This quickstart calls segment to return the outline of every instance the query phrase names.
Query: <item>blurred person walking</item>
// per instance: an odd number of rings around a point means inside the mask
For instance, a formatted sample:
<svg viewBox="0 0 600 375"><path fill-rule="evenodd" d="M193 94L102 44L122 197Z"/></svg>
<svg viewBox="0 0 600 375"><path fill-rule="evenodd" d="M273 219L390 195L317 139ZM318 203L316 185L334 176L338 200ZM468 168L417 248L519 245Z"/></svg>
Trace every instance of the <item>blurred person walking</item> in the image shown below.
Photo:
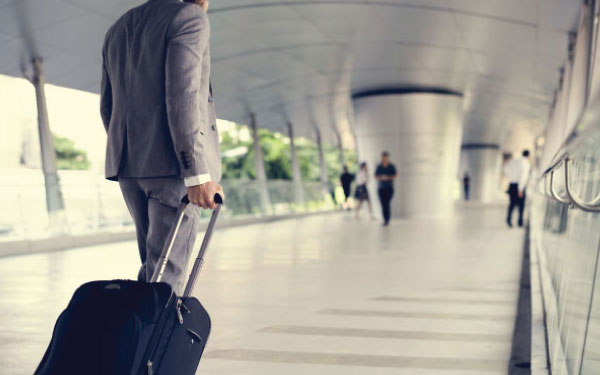
<svg viewBox="0 0 600 375"><path fill-rule="evenodd" d="M469 201L470 197L470 177L468 173L469 172L465 172L463 179L463 183L464 199L465 201Z"/></svg>
<svg viewBox="0 0 600 375"><path fill-rule="evenodd" d="M355 216L358 220L360 210L363 202L367 202L369 212L371 219L375 219L374 218L372 210L372 206L370 200L367 186L369 181L369 176L367 164L366 162L362 162L359 167L359 170L357 174L356 181L355 193L354 197L358 202L355 209Z"/></svg>
<svg viewBox="0 0 600 375"><path fill-rule="evenodd" d="M345 164L343 167L343 172L340 177L340 182L343 190L344 196L344 201L342 205L343 208L350 209L348 205L348 198L350 197L351 191L351 185L354 180L355 176L348 171L348 168Z"/></svg>
<svg viewBox="0 0 600 375"><path fill-rule="evenodd" d="M394 181L397 177L397 172L395 166L390 161L390 154L385 150L381 155L381 162L376 169L375 176L378 181L378 194L382 208L383 220L384 220L383 225L388 226L391 216L391 202L394 192Z"/></svg>
<svg viewBox="0 0 600 375"><path fill-rule="evenodd" d="M526 198L526 187L529 177L531 169L531 165L528 159L529 157L529 150L523 150L521 158L509 160L506 164L504 169L504 173L509 182L509 187L507 192L509 195L509 203L507 217L506 221L508 226L512 228L512 215L514 208L518 207L519 214L518 225L521 228L524 224L524 210Z"/></svg>
<svg viewBox="0 0 600 375"><path fill-rule="evenodd" d="M187 193L190 202L203 208L215 208L215 193L223 195L219 181L221 177L221 164L218 132L210 82L209 20L207 14L208 1L183 2L178 0L151 0L126 12L107 32L102 52L103 58L101 88L101 116L108 135L105 172L107 179L118 181L126 203L135 223L141 266L138 275L139 281L150 281L183 196ZM172 285L175 292L181 294L189 256L199 228L200 212L198 207L190 206L180 228L181 237L176 239L162 280Z"/></svg>

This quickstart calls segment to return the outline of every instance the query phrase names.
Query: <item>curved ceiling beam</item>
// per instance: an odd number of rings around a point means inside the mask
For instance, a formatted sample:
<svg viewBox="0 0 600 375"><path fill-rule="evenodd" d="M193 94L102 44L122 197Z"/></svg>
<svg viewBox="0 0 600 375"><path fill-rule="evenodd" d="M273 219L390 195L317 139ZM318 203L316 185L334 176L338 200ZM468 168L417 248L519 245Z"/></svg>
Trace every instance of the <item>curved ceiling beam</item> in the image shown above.
<svg viewBox="0 0 600 375"><path fill-rule="evenodd" d="M417 9L436 12L453 13L502 22L534 28L537 28L534 23L498 16L469 11L438 6L411 4L404 4L385 1L370 1L368 4L358 0L345 0L344 2L329 0L320 0L316 1L289 1L287 2L275 1L268 3L256 3L223 7L209 9L209 13L220 13L243 10L257 8L262 8L288 6L334 5L344 6L351 5L390 7L399 7Z"/></svg>
<svg viewBox="0 0 600 375"><path fill-rule="evenodd" d="M372 96L395 95L409 94L422 93L426 93L442 95L447 95L463 97L463 93L453 90L445 88L439 87L415 86L404 86L400 87L387 87L372 89L355 93L351 98L356 99Z"/></svg>

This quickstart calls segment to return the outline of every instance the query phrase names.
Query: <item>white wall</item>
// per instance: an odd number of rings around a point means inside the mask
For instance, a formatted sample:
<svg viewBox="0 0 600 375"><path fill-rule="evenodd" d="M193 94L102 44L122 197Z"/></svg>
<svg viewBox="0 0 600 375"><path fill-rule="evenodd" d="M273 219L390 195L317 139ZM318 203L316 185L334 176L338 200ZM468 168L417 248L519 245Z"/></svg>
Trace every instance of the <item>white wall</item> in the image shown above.
<svg viewBox="0 0 600 375"><path fill-rule="evenodd" d="M468 172L470 177L470 201L489 202L496 200L500 197L500 177L501 153L499 148L483 147L478 148L473 148L463 149L461 153L461 159L462 163L460 177L461 181L465 172Z"/></svg>
<svg viewBox="0 0 600 375"><path fill-rule="evenodd" d="M457 179L463 123L462 97L455 95L446 95L426 93L399 94L371 96L355 99L354 107L359 160L367 162L372 173L379 161L381 152L385 150L390 152L392 161L397 167L399 177L395 183L395 194L392 203L392 216L405 217L451 215L454 202L454 195ZM376 184L373 178L370 188L372 198L378 208Z"/></svg>

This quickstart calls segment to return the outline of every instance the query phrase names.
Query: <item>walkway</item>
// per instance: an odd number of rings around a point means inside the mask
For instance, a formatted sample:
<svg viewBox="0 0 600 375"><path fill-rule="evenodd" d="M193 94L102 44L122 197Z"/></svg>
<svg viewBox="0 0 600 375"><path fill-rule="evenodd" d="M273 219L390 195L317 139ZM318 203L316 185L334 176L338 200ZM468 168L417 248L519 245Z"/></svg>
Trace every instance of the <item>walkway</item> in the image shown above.
<svg viewBox="0 0 600 375"><path fill-rule="evenodd" d="M505 374L509 360L522 253L523 230L505 228L503 219L504 209L499 206L460 206L454 220L396 220L387 229L369 220L356 221L344 213L318 216L222 230L216 234L198 290L213 319L213 332L198 373L205 375L251 374L322 375L407 374L414 375ZM131 242L61 252L0 259L0 360L4 373L14 375L31 374L45 349L55 320L77 286L86 280L133 277L137 268L136 250Z"/></svg>

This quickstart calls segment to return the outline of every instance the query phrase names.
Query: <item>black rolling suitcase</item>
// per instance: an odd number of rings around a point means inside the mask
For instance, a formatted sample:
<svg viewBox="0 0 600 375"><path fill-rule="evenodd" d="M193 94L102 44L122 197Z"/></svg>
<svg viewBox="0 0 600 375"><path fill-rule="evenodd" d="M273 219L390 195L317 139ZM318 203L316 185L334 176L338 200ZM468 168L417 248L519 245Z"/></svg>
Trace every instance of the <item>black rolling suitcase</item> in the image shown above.
<svg viewBox="0 0 600 375"><path fill-rule="evenodd" d="M222 201L216 196L218 204L211 217L197 258L191 272L182 297L176 296L170 285L160 281L189 201L184 197L178 211L177 218L171 230L156 271L150 283L126 280L95 281L84 284L77 289L67 307L58 318L51 341L34 375L194 375L211 330L210 317L199 301L190 295L203 263L203 258L211 238Z"/></svg>

